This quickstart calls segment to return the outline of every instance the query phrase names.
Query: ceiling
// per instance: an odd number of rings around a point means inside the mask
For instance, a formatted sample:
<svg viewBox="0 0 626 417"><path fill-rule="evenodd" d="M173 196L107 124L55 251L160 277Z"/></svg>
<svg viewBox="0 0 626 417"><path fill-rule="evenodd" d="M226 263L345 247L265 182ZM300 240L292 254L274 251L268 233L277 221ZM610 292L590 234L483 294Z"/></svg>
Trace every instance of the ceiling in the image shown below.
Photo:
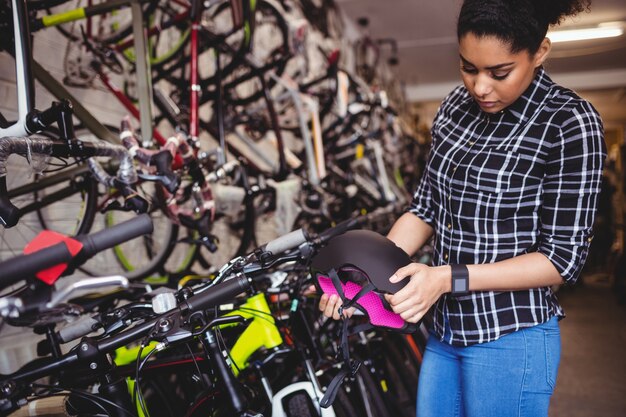
<svg viewBox="0 0 626 417"><path fill-rule="evenodd" d="M374 38L392 38L397 41L399 64L392 70L405 85L407 98L412 101L439 100L456 85L460 83L456 29L456 20L462 0L335 0L348 17L355 21L361 17L368 17L369 25L362 31ZM576 90L593 90L626 87L626 34L613 39L566 43L554 45L546 67L554 80ZM560 28L589 26L608 21L623 21L626 28L626 0L592 0L591 11L563 21ZM385 52L390 55L390 49L386 47Z"/></svg>

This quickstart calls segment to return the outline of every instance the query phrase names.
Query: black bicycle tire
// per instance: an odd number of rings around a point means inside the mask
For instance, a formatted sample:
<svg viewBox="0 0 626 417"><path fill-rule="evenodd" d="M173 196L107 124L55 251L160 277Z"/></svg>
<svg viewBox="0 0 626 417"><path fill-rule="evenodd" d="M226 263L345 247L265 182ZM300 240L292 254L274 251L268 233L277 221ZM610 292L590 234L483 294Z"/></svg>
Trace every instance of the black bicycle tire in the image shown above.
<svg viewBox="0 0 626 417"><path fill-rule="evenodd" d="M86 174L84 178L86 179L88 188L86 188L88 197L84 215L79 225L76 230L76 235L79 235L88 233L93 225L97 209L97 198L98 194L97 187L97 182L90 174ZM37 209L37 216L44 229L48 229L50 228L41 212L41 210ZM37 200L37 193L35 192L36 198Z"/></svg>
<svg viewBox="0 0 626 417"><path fill-rule="evenodd" d="M246 255L252 244L255 240L254 232L256 221L255 211L252 196L247 195L244 200L244 219L242 223L243 233L240 239L237 249L233 255L227 257L230 258ZM198 250L196 255L199 262L204 264L206 266L220 268L224 265L212 263L202 251Z"/></svg>
<svg viewBox="0 0 626 417"><path fill-rule="evenodd" d="M20 221L12 228L0 230L0 259L6 255L10 256L19 254L28 243L40 232L45 229L55 231L65 235L75 235L85 233L91 229L97 208L97 185L88 172L73 174L80 170L72 169L41 177L42 181L36 181L17 187L13 187L9 184L9 194L12 200L21 210ZM79 187L70 186L76 174L86 179L86 187L84 180ZM43 213L45 209L50 209L53 216L46 220ZM8 178L17 176L17 172L9 168ZM48 190L51 194L42 200L43 190ZM78 194L82 195L78 201L71 200Z"/></svg>
<svg viewBox="0 0 626 417"><path fill-rule="evenodd" d="M64 3L71 1L72 0L28 0L27 3L28 10L31 11L45 9L58 6Z"/></svg>
<svg viewBox="0 0 626 417"><path fill-rule="evenodd" d="M415 407L417 398L417 390L420 366L416 357L400 334L387 334L382 340L385 375L387 375L387 391L385 395L397 410L395 414L399 416L411 417L415 415L416 411Z"/></svg>
<svg viewBox="0 0 626 417"><path fill-rule="evenodd" d="M124 245L119 245L113 248L115 259L123 270L124 276L133 281L144 279L156 273L161 277L167 278L173 272L166 270L165 265L176 248L180 231L180 227L176 224L170 221L161 211L159 207L153 207L150 213L163 215L165 229L160 228L160 231L165 230L165 235L159 244L157 251L151 252L153 247L150 246L155 232L139 238L138 242L142 242L142 246L145 250L145 254L152 253L152 257L145 263L133 265L124 252ZM186 270L195 260L195 253L184 257L184 260L180 267ZM113 224L113 220L114 212L110 212L105 217L105 223L107 227Z"/></svg>
<svg viewBox="0 0 626 417"><path fill-rule="evenodd" d="M276 60L278 66L275 71L276 75L279 76L283 73L286 66L286 58L289 54L289 31L288 24L280 11L270 3L264 0L260 0L257 4L256 13L268 13L274 17L278 25L282 40L280 46L274 49L274 51L282 50L285 56L284 59ZM243 45L239 45L231 59L222 69L222 74L231 74L235 69L241 65L247 50ZM200 80L200 84L202 88L208 94L203 94L203 103L207 101L215 99L215 91L209 91L209 86L214 86L217 80L215 74L205 79ZM249 97L234 99L230 98L228 101L235 105L246 105L259 99L263 95L263 91L258 91ZM213 16L223 12L226 8L230 7L230 2L220 4L213 13ZM275 85L275 81L271 79L267 81L270 88ZM222 80L222 85L228 85L228 81ZM230 82L235 86L237 83ZM255 40L251 40L252 45Z"/></svg>
<svg viewBox="0 0 626 417"><path fill-rule="evenodd" d="M391 414L386 405L378 384L376 384L375 379L367 367L363 363L356 374L357 382L360 377L363 382L367 395L363 396L361 400L366 401L372 406L375 411L375 416L380 417L391 417Z"/></svg>
<svg viewBox="0 0 626 417"><path fill-rule="evenodd" d="M100 39L98 40L106 44L114 44L120 41L132 33L132 23L116 31L115 33L106 37ZM144 21L147 21L146 17L152 14L157 7L160 2L158 1L145 1L144 17Z"/></svg>

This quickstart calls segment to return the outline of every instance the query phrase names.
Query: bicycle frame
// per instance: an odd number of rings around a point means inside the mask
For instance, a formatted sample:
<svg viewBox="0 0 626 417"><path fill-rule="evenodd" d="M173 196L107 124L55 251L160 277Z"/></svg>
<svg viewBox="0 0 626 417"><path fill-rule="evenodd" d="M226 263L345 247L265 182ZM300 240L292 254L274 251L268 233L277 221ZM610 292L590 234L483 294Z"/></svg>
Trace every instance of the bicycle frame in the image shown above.
<svg viewBox="0 0 626 417"><path fill-rule="evenodd" d="M32 133L28 127L28 119L31 114L34 107L35 93L31 67L32 57L32 50L30 40L30 33L28 21L28 13L26 0L11 0L13 17L13 24L15 44L15 67L17 88L18 104L18 120L12 125L6 128L0 128L0 137L15 136L26 136Z"/></svg>
<svg viewBox="0 0 626 417"><path fill-rule="evenodd" d="M238 338L231 350L230 354L232 359L232 368L235 375L238 375L241 370L249 366L248 361L252 354L262 347L269 349L278 348L283 342L282 337L277 327L273 316L268 304L264 293L260 293L247 299L245 303L235 310L225 315L228 316L240 316L252 321Z"/></svg>
<svg viewBox="0 0 626 417"><path fill-rule="evenodd" d="M56 14L45 16L35 21L37 27L49 27L82 19L116 10L130 5L133 11L133 39L125 40L111 46L115 51L123 53L134 45L136 51L145 51L151 35L155 35L167 28L186 20L192 19L189 32L191 41L190 56L190 115L189 126L184 127L189 133L192 139L197 139L199 134L200 122L198 111L200 104L199 96L200 88L198 76L198 61L200 52L204 52L207 48L201 48L198 39L200 28L199 22L202 2L193 0L190 9L175 16L169 21L159 26L150 27L144 37L143 30L143 17L139 4L148 0L115 0L104 4L71 10ZM148 147L153 137L159 145L165 145L166 139L157 130L152 128L152 92L150 70L150 59L145 59L145 64L136 60L137 78L139 84L139 109L118 87L113 84L101 67L95 69L100 79L105 86L136 119L140 120L143 146ZM239 0L231 0L235 22L233 33L243 27L245 43L243 48L249 48L254 27L254 13L256 9L256 2L252 0L243 0L243 11L238 9ZM182 162L178 156L174 168L180 168ZM143 56L150 57L148 53L140 54L135 52L135 56ZM66 92L61 92L61 96L67 97ZM176 127L176 120L169 120ZM232 33L226 33L224 39ZM221 154L225 154L224 148ZM221 163L226 162L222 158Z"/></svg>
<svg viewBox="0 0 626 417"><path fill-rule="evenodd" d="M141 4L148 0L113 0L106 3L93 6L80 8L42 17L34 22L37 29L54 26L106 13L130 6L132 13L133 45L138 57L147 57L147 41L144 32L144 24ZM148 146L152 141L152 94L149 58L135 61L139 94L139 118L144 146ZM89 31L91 25L87 25Z"/></svg>

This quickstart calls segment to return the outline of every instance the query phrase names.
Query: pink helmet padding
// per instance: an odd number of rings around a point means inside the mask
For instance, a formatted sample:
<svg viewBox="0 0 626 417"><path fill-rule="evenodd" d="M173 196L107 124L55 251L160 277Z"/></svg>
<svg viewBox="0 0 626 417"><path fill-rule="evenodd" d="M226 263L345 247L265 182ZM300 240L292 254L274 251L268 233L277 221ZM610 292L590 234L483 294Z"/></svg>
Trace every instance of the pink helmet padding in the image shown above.
<svg viewBox="0 0 626 417"><path fill-rule="evenodd" d="M401 316L385 308L381 299L372 291L359 298L356 303L366 310L372 325L397 329L401 329L405 323ZM318 276L319 285L323 292L329 295L339 295L330 277ZM342 287L345 297L351 299L363 288L359 285L352 282L342 283Z"/></svg>

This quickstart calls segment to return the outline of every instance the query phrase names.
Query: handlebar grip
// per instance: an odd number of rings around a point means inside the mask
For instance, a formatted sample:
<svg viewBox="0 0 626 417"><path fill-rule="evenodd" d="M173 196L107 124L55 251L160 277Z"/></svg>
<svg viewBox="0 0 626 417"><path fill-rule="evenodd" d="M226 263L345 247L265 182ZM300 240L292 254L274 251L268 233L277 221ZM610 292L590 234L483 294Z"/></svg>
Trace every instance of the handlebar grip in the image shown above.
<svg viewBox="0 0 626 417"><path fill-rule="evenodd" d="M269 242L263 246L264 250L273 254L278 254L297 247L304 243L308 241L309 236L305 230L301 228L279 237Z"/></svg>
<svg viewBox="0 0 626 417"><path fill-rule="evenodd" d="M0 289L4 288L21 280L32 276L42 270L58 264L71 262L73 257L65 243L61 242L29 254L17 256L0 263ZM102 251L139 236L152 232L153 228L152 220L146 213L137 217L101 231L88 235L80 235L75 238L83 245L80 255L82 259L86 259Z"/></svg>
<svg viewBox="0 0 626 417"><path fill-rule="evenodd" d="M83 249L81 255L87 257L91 257L97 253L115 246L122 243L153 231L153 224L149 214L143 214L134 218L118 224L104 230L88 235L81 235L75 238L83 244Z"/></svg>
<svg viewBox="0 0 626 417"><path fill-rule="evenodd" d="M192 311L201 311L228 302L232 301L232 299L249 288L250 284L248 280L245 276L238 276L230 280L220 283L208 288L204 291L191 297L181 304Z"/></svg>
<svg viewBox="0 0 626 417"><path fill-rule="evenodd" d="M334 227L326 230L319 234L319 238L322 244L327 242L334 237L342 234L349 230L354 229L360 226L363 221L363 219L357 217L357 218L348 219L338 224Z"/></svg>
<svg viewBox="0 0 626 417"><path fill-rule="evenodd" d="M0 263L0 290L21 280L32 276L42 270L61 263L67 263L71 261L73 257L65 243L61 242L50 246L29 254L21 255L15 257L4 261Z"/></svg>
<svg viewBox="0 0 626 417"><path fill-rule="evenodd" d="M86 316L64 327L58 331L58 338L61 343L67 343L82 337L90 333L94 330L95 326L99 325L98 321L92 317Z"/></svg>

